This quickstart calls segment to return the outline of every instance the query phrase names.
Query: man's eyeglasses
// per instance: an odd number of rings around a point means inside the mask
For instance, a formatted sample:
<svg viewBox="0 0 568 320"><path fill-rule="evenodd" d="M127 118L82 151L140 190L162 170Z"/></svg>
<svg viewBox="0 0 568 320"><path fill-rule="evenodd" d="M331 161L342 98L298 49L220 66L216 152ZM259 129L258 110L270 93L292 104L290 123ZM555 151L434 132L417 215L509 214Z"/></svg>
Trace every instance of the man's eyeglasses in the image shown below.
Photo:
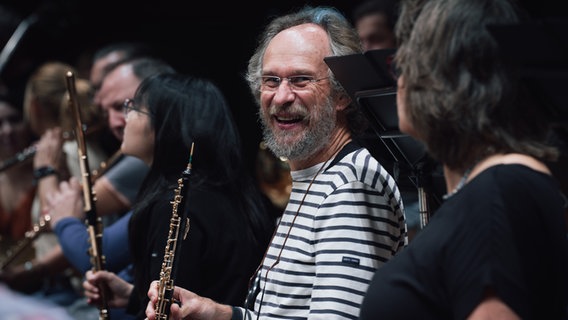
<svg viewBox="0 0 568 320"><path fill-rule="evenodd" d="M150 116L152 115L147 111L142 110L137 106L135 105L133 100L131 99L125 99L125 100L122 107L124 114L125 118L127 117L129 112L132 111L134 111Z"/></svg>
<svg viewBox="0 0 568 320"><path fill-rule="evenodd" d="M295 76L288 77L268 76L261 76L261 91L266 91L271 92L276 91L279 87L283 80L287 80L289 86L292 91L300 91L308 89L311 84L316 83L322 80L328 79L330 77L325 77L317 79L311 76L303 75L299 75Z"/></svg>

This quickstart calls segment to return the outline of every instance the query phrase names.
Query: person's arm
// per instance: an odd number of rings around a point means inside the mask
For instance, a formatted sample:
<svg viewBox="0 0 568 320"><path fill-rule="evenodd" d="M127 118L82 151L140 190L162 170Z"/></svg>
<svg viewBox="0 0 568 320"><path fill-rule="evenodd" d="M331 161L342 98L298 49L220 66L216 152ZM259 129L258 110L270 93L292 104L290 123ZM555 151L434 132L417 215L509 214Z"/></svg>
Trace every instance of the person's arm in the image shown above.
<svg viewBox="0 0 568 320"><path fill-rule="evenodd" d="M93 189L97 199L95 203L97 212L97 214L101 216L105 216L126 211L130 208L131 204L130 200L126 197L118 190L114 186L110 180L104 175L98 178L93 186Z"/></svg>
<svg viewBox="0 0 568 320"><path fill-rule="evenodd" d="M47 195L55 190L57 190L60 178L66 178L68 170L65 162L65 155L62 150L63 140L62 132L60 128L54 128L46 131L42 136L36 145L36 151L33 162L35 183L37 184L37 196L40 202L40 208L44 208L46 204L46 199Z"/></svg>
<svg viewBox="0 0 568 320"><path fill-rule="evenodd" d="M96 180L93 189L97 199L96 204L97 214L104 216L111 214L124 212L129 209L136 199L139 188L149 169L147 165L140 159L130 156L124 156L119 160L102 176Z"/></svg>
<svg viewBox="0 0 568 320"><path fill-rule="evenodd" d="M65 255L78 270L85 272L92 268L90 257L87 253L90 245L84 221L75 218L69 217L60 221L56 226L54 230L63 249ZM131 262L128 243L128 235L127 228L131 213L131 211L110 226L103 228L102 245L103 253L106 262L105 269L113 272L117 272L123 269Z"/></svg>
<svg viewBox="0 0 568 320"><path fill-rule="evenodd" d="M171 304L170 315L170 319L174 320L183 319L190 317L195 319L210 320L231 320L233 316L233 307L218 303L208 298L202 297L188 290L175 286L173 293L173 299L179 301L180 304L175 303ZM159 281L153 281L150 286L148 293L150 300L147 306L146 311L147 319L152 320L156 319L156 313L155 306L158 301L158 287Z"/></svg>
<svg viewBox="0 0 568 320"><path fill-rule="evenodd" d="M67 182L60 182L59 192L49 194L48 201L49 213L51 217L50 223L57 237L65 255L72 263L75 267L83 272L89 270L92 266L88 252L90 243L83 216L83 205L81 187L76 179L72 178ZM128 213L111 225L103 229L102 244L103 254L107 263L104 268L111 271L118 271L127 266L130 262L130 257L128 243L128 222L132 213Z"/></svg>

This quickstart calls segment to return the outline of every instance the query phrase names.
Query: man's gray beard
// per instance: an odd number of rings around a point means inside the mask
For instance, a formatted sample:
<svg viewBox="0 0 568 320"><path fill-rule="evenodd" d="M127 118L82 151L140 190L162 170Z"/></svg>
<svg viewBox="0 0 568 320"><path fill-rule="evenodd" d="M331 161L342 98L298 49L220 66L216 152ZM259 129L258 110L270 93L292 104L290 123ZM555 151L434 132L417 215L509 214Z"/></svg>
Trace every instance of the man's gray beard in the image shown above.
<svg viewBox="0 0 568 320"><path fill-rule="evenodd" d="M292 160L305 160L329 144L330 137L336 125L336 116L333 108L329 102L323 110L323 114L318 117L318 124L311 123L309 130L303 133L303 137L295 143L290 145L280 144L276 138L273 132L267 125L263 116L260 116L263 133L263 138L266 145L277 157L283 157ZM283 133L284 137L288 133Z"/></svg>

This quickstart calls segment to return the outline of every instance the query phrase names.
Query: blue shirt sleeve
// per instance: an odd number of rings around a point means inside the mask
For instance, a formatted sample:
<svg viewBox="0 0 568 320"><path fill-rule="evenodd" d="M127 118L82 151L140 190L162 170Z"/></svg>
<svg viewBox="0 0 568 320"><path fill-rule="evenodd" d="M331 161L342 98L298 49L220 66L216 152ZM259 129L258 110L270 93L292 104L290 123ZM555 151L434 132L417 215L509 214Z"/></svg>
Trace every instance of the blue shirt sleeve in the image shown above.
<svg viewBox="0 0 568 320"><path fill-rule="evenodd" d="M56 226L55 232L65 255L72 265L83 273L91 269L92 266L88 252L90 244L85 224L82 220L72 217L62 219ZM128 224L133 211L129 211L113 224L103 229L102 244L102 249L106 264L105 269L109 271L117 273L127 267L131 262L128 237Z"/></svg>

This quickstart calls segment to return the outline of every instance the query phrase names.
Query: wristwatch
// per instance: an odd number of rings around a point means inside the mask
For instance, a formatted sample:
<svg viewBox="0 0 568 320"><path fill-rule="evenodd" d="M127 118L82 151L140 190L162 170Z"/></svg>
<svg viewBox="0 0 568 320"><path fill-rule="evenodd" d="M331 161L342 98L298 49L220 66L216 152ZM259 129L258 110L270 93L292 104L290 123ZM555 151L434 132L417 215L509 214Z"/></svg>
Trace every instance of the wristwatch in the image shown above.
<svg viewBox="0 0 568 320"><path fill-rule="evenodd" d="M53 167L49 166L44 166L34 169L33 174L34 182L37 184L38 181L43 178L52 175L56 175L59 173Z"/></svg>

